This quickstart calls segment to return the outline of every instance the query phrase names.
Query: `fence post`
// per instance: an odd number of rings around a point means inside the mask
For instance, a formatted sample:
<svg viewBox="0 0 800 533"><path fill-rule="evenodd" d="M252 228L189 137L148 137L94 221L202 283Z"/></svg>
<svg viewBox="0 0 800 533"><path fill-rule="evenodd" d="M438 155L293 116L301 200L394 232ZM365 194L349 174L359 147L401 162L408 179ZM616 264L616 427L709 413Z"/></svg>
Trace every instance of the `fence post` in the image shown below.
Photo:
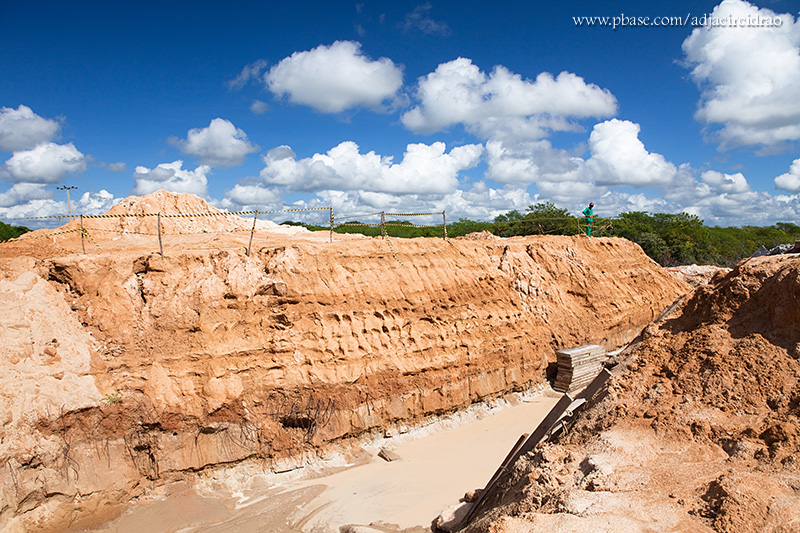
<svg viewBox="0 0 800 533"><path fill-rule="evenodd" d="M161 214L159 211L157 219L157 229L160 254L163 259L164 256L162 242L162 237L161 232L162 234L161 225Z"/></svg>
<svg viewBox="0 0 800 533"><path fill-rule="evenodd" d="M329 240L332 244L332 238L334 230L334 219L333 208L331 205L330 210L330 236Z"/></svg>
<svg viewBox="0 0 800 533"><path fill-rule="evenodd" d="M80 221L81 241L83 254L86 254L85 249L85 241L84 236L85 232L84 227L83 215L81 213L80 217Z"/></svg>
<svg viewBox="0 0 800 533"><path fill-rule="evenodd" d="M253 225L251 229L250 237L246 255L247 255L249 258L251 249L254 231L256 226L258 212L256 209L254 216Z"/></svg>
<svg viewBox="0 0 800 533"><path fill-rule="evenodd" d="M385 222L385 215L384 211L381 211L381 220L380 224L381 236L386 239Z"/></svg>
<svg viewBox="0 0 800 533"><path fill-rule="evenodd" d="M443 221L443 231L444 239L446 240L448 239L446 223L446 217L445 210L442 211Z"/></svg>

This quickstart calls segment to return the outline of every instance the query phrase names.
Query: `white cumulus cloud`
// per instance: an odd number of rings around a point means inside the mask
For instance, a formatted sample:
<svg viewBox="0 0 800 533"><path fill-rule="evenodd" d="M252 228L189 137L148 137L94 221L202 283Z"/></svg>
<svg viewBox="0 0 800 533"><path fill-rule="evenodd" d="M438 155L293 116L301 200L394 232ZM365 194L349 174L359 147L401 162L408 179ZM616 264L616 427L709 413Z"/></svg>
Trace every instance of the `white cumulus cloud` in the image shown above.
<svg viewBox="0 0 800 533"><path fill-rule="evenodd" d="M587 83L575 74L564 72L555 77L548 73L540 73L534 81L526 79L502 66L496 66L488 76L467 58L460 58L438 66L435 71L419 79L416 94L420 104L402 115L401 120L406 127L417 133L431 133L461 123L482 137L491 137L512 126L516 134L534 138L542 138L548 130L575 129L569 118L603 117L613 115L617 108L616 98L608 91Z"/></svg>
<svg viewBox="0 0 800 533"><path fill-rule="evenodd" d="M574 174L583 160L570 154L564 150L554 148L547 139L535 141L515 142L492 140L486 142L487 164L486 177L499 183L510 184L529 184L542 181L561 181L575 178Z"/></svg>
<svg viewBox="0 0 800 533"><path fill-rule="evenodd" d="M112 194L104 189L95 193L87 192L82 195L73 207L78 212L82 214L89 215L102 214L109 210L117 201Z"/></svg>
<svg viewBox="0 0 800 533"><path fill-rule="evenodd" d="M353 108L362 107L378 109L388 100L393 100L402 84L403 70L387 58L372 60L363 54L360 43L349 41L337 41L329 46L322 45L309 51L295 52L271 68L264 78L268 89L278 96L287 96L291 102L310 106L322 112L337 113Z"/></svg>
<svg viewBox="0 0 800 533"><path fill-rule="evenodd" d="M231 203L231 207L236 206L235 209L241 208L244 210L249 210L254 207L272 209L276 210L281 209L281 205L283 197L282 193L279 189L271 187L265 187L253 179L246 179L237 184L225 193L226 199Z"/></svg>
<svg viewBox="0 0 800 533"><path fill-rule="evenodd" d="M641 126L633 122L612 119L595 125L589 137L589 157L585 159L566 150L553 148L548 140L514 142L491 140L486 142L487 166L486 177L499 183L523 185L535 184L541 194L556 201L568 200L572 198L590 199L595 196L606 193L611 186L630 187L668 187L678 173L675 165L669 162L660 154L648 152L638 137Z"/></svg>
<svg viewBox="0 0 800 533"><path fill-rule="evenodd" d="M152 170L142 166L137 166L133 176L136 183L132 193L136 195L145 195L161 189L177 193L190 193L203 197L207 196L207 175L211 168L206 165L200 165L193 171L186 169L182 169L183 161L177 160L171 163L162 163Z"/></svg>
<svg viewBox="0 0 800 533"><path fill-rule="evenodd" d="M29 183L16 183L10 188L6 192L0 193L0 207L10 207L25 203L34 200L42 200L49 199L54 197L54 191L47 188L45 184Z"/></svg>
<svg viewBox="0 0 800 533"><path fill-rule="evenodd" d="M248 154L258 151L258 147L250 143L245 132L233 125L230 121L220 118L214 118L207 128L195 128L188 131L187 138L176 143L182 152L193 155L205 165L230 167L242 164Z"/></svg>
<svg viewBox="0 0 800 533"><path fill-rule="evenodd" d="M422 217L414 217L412 221L418 224L441 224L443 218L439 213L445 210L448 223L464 218L475 220L491 219L512 209L523 210L534 201L525 188L510 186L499 188L493 188L480 180L467 189L458 189L444 195L404 194L400 195L371 191L354 191L324 190L316 192L316 198L310 201L303 201L292 204L292 208L332 206L336 217L351 217L358 214L358 222L378 223L380 219L376 214L369 216L365 214L383 211L390 213L438 213L433 215ZM293 213L293 219L321 224L327 224L327 212ZM389 216L387 220L397 220Z"/></svg>
<svg viewBox="0 0 800 533"><path fill-rule="evenodd" d="M65 200L54 200L54 191L47 189L43 184L17 183L4 193L0 193L0 217L7 219L30 217L46 217L67 216L69 208ZM82 214L88 215L101 214L107 211L115 202L113 195L104 189L97 192L86 192L76 201L74 197L71 208L73 215ZM33 229L61 224L63 220L23 220L19 223Z"/></svg>
<svg viewBox="0 0 800 533"><path fill-rule="evenodd" d="M702 172L698 178L689 165L685 164L678 169L678 174L671 187L664 190L663 198L672 208L663 212L684 212L698 216L708 224L728 226L739 226L743 224L768 225L781 220L792 220L800 206L799 197L776 196L752 190L743 173L728 174L711 170Z"/></svg>
<svg viewBox="0 0 800 533"><path fill-rule="evenodd" d="M66 174L83 172L86 168L87 159L72 143L61 145L49 142L39 144L32 149L14 152L11 158L6 161L3 172L9 180L17 182L46 183L54 183L60 181Z"/></svg>
<svg viewBox="0 0 800 533"><path fill-rule="evenodd" d="M594 174L593 181L599 185L625 185L639 187L655 185L660 186L668 185L676 175L677 169L660 154L648 152L638 137L640 126L633 122L613 119L595 125L589 139L591 158L587 163Z"/></svg>
<svg viewBox="0 0 800 533"><path fill-rule="evenodd" d="M755 6L743 0L723 0L710 15L719 20L744 22L695 29L682 45L686 61L691 68L691 75L702 91L696 118L701 122L720 125L713 137L723 149L747 145L771 146L800 139L800 20L796 21L790 14L779 15L768 9ZM744 24L747 20L772 19L779 16L782 22L779 26L755 27Z"/></svg>
<svg viewBox="0 0 800 533"><path fill-rule="evenodd" d="M316 154L309 158L297 160L295 154L287 147L280 147L270 151L264 159L266 165L259 175L265 182L273 186L281 186L298 191L316 191L326 189L345 190L358 190L396 194L416 193L423 194L448 194L458 187L458 173L478 164L483 149L481 145L466 145L453 148L448 154L444 143L438 142L431 144L409 144L401 162L395 164L392 157L381 156L372 151L362 155L356 142L345 141L334 147L324 154Z"/></svg>
<svg viewBox="0 0 800 533"><path fill-rule="evenodd" d="M800 158L795 160L794 160L788 172L776 177L774 181L776 186L780 189L793 193L800 193Z"/></svg>
<svg viewBox="0 0 800 533"><path fill-rule="evenodd" d="M751 191L749 184L742 173L731 174L727 174L716 171L709 170L701 174L701 181L706 184L714 188L717 193L743 193Z"/></svg>
<svg viewBox="0 0 800 533"><path fill-rule="evenodd" d="M27 106L19 105L17 109L2 107L0 111L0 151L11 152L30 149L39 144L51 141L60 128L60 124L53 120L46 119L36 114Z"/></svg>

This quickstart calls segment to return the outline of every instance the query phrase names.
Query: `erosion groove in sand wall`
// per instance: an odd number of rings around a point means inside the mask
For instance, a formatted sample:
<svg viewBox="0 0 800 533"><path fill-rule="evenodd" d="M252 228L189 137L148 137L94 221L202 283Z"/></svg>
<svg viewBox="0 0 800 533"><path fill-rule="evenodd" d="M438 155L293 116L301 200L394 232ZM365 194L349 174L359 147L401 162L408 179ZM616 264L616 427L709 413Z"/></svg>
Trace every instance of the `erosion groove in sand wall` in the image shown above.
<svg viewBox="0 0 800 533"><path fill-rule="evenodd" d="M559 348L594 342L613 348L629 339L687 288L650 261L636 245L620 239L541 237L480 241L428 239L394 240L397 262L380 239L325 243L299 240L261 246L249 257L237 250L170 252L166 257L131 248L124 252L50 257L28 265L27 275L49 290L36 305L60 305L84 336L93 333L90 372L96 390L75 408L59 396L31 416L9 419L2 428L2 523L43 523L82 504L87 511L156 483L217 465L258 459L266 467L289 468L311 452L323 453L344 440L462 408L475 401L542 383L545 366ZM5 263L5 277L14 281L23 269L18 261ZM32 306L30 296L18 295L17 306ZM35 326L24 326L20 335L31 335ZM41 453L43 442L51 443L51 453ZM11 366L44 364L33 360ZM2 357L14 360L8 348Z"/></svg>

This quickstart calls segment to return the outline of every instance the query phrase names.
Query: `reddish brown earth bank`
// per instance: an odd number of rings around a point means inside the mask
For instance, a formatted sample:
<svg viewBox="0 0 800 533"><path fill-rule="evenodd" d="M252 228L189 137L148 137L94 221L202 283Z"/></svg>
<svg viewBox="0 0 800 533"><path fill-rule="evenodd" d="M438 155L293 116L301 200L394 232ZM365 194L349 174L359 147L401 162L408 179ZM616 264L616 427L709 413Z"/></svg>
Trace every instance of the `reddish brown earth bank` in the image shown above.
<svg viewBox="0 0 800 533"><path fill-rule="evenodd" d="M84 243L78 231L54 236L44 229L0 247L0 528L11 531L40 530L106 518L123 502L158 485L219 466L251 462L276 471L297 467L312 456L329 454L354 439L457 410L477 401L540 385L557 349L594 342L612 350L628 342L689 287L664 271L631 242L615 238L543 237L500 239L375 239L322 233L286 232L263 223L255 233L250 257L246 255L251 222L218 213L212 217L162 218L163 258L159 253L156 217L86 219ZM215 212L196 197L162 193L124 200L111 214ZM794 426L757 427L778 439ZM773 340L760 336L743 341L771 347ZM76 219L61 230L80 228ZM776 408L795 408L788 400Z"/></svg>

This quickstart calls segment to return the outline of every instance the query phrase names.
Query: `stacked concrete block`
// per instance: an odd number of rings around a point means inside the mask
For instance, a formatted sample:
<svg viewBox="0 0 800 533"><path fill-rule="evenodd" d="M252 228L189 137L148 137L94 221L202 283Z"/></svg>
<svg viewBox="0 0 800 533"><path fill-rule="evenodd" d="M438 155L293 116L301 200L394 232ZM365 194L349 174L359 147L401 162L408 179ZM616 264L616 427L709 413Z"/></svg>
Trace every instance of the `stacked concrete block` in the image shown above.
<svg viewBox="0 0 800 533"><path fill-rule="evenodd" d="M577 347L556 351L558 372L553 389L560 392L571 392L582 388L589 384L600 372L607 357L606 349L599 345L586 345Z"/></svg>

